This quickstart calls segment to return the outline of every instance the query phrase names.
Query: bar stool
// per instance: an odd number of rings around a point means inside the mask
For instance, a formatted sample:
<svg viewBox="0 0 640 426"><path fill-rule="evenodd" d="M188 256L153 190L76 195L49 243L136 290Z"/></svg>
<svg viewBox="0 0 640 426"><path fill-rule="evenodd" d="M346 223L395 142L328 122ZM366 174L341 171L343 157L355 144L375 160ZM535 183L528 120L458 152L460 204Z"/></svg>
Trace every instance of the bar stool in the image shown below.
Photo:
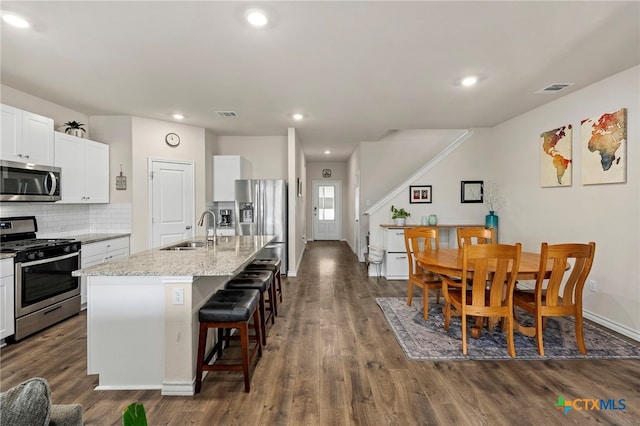
<svg viewBox="0 0 640 426"><path fill-rule="evenodd" d="M257 307L261 293L257 290L219 290L200 308L199 313L200 327L198 345L195 393L199 393L201 388L202 376L203 371L244 371L245 392L250 392L250 367L258 357L262 356L261 334L260 327L260 314ZM207 334L209 328L216 328L220 329L231 328L239 328L242 351L242 364L217 364L209 365L210 360L216 352L221 356L223 340L219 340L209 354L205 357ZM255 335L249 335L250 318L254 318L251 327L255 331ZM248 345L251 340L256 341L252 349Z"/></svg>
<svg viewBox="0 0 640 426"><path fill-rule="evenodd" d="M259 290L259 302L258 306L260 313L260 320L262 340L263 347L266 344L266 331L267 311L269 315L273 325L276 312L276 302L274 286L272 285L273 281L273 275L271 271L259 271L243 271L230 280L225 285L225 289L244 290ZM269 294L269 299L265 300L264 293Z"/></svg>
<svg viewBox="0 0 640 426"><path fill-rule="evenodd" d="M261 259L256 259L249 264L244 270L270 270L274 275L277 280L277 292L279 296L279 302L282 303L282 296L281 267L281 260L278 258L265 258Z"/></svg>

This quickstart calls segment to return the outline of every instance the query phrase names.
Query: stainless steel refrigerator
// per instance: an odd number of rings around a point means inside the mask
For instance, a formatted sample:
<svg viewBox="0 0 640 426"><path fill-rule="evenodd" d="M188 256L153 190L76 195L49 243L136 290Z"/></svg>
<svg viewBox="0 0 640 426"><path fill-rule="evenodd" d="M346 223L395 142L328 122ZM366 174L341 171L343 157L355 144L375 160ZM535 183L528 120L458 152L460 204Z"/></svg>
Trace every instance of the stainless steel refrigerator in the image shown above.
<svg viewBox="0 0 640 426"><path fill-rule="evenodd" d="M288 225L287 218L287 185L285 180L235 180L235 201L236 231L237 235L276 235L275 239L259 253L257 257L277 257L281 259L281 272L286 275L287 269L288 251L287 234Z"/></svg>

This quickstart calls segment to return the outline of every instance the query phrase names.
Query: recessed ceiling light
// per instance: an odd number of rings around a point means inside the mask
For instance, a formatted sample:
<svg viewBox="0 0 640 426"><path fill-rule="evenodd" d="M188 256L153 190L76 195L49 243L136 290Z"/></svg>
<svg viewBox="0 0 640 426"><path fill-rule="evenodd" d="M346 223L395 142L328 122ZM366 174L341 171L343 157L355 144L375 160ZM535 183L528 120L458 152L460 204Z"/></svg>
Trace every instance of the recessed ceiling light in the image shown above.
<svg viewBox="0 0 640 426"><path fill-rule="evenodd" d="M300 113L295 113L291 115L294 120L302 120L304 117L304 115Z"/></svg>
<svg viewBox="0 0 640 426"><path fill-rule="evenodd" d="M181 120L185 118L184 117L182 114L176 113L174 115L173 113L173 118L177 120Z"/></svg>
<svg viewBox="0 0 640 426"><path fill-rule="evenodd" d="M461 81L461 84L466 87L468 87L472 86L476 84L478 80L478 77L474 76L466 76L468 77L464 77Z"/></svg>
<svg viewBox="0 0 640 426"><path fill-rule="evenodd" d="M9 14L3 14L2 17L3 21L13 26L20 28L27 28L31 25L25 20L15 15Z"/></svg>
<svg viewBox="0 0 640 426"><path fill-rule="evenodd" d="M257 27L261 27L265 26L268 22L268 18L266 14L263 10L259 9L248 9L245 13L245 17L248 22L253 26Z"/></svg>
<svg viewBox="0 0 640 426"><path fill-rule="evenodd" d="M332 152L330 150L326 150L325 149L324 154L328 155Z"/></svg>

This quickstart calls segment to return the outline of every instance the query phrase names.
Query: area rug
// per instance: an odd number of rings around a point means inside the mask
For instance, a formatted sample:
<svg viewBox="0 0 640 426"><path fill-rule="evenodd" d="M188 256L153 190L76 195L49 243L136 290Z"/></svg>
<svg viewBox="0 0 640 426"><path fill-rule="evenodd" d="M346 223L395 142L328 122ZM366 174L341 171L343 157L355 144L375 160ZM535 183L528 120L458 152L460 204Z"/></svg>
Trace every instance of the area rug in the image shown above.
<svg viewBox="0 0 640 426"><path fill-rule="evenodd" d="M448 332L443 327L442 301L438 306L434 300L430 301L428 318L425 322L422 317L422 299L414 297L411 307L406 305L406 298L390 297L392 298L376 298L376 302L382 310L398 342L409 360L504 360L513 359L507 354L506 336L497 327L492 333L484 328L479 339L473 339L468 332L468 355L462 354L460 317L453 317ZM516 332L514 334L517 359L536 360L561 359L640 359L640 344L634 344L587 322L583 325L587 354L583 355L577 350L573 318L560 318L548 318L544 338L545 357L540 357L537 352L536 340ZM532 325L534 319L518 310L519 320Z"/></svg>

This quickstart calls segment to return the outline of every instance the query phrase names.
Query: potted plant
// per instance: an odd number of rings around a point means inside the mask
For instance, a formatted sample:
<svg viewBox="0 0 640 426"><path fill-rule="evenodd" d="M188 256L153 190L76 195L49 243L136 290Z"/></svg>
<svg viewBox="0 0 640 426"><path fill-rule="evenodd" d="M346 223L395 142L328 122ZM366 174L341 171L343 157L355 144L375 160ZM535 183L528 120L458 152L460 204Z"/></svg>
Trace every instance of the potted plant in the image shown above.
<svg viewBox="0 0 640 426"><path fill-rule="evenodd" d="M393 205L391 206L392 218L397 226L402 226L405 224L406 218L411 216L412 215L403 208L398 209L393 206Z"/></svg>
<svg viewBox="0 0 640 426"><path fill-rule="evenodd" d="M63 124L68 127L65 128L65 133L79 137L83 137L83 133L87 131L81 126L84 126L85 124L74 121L70 121Z"/></svg>

